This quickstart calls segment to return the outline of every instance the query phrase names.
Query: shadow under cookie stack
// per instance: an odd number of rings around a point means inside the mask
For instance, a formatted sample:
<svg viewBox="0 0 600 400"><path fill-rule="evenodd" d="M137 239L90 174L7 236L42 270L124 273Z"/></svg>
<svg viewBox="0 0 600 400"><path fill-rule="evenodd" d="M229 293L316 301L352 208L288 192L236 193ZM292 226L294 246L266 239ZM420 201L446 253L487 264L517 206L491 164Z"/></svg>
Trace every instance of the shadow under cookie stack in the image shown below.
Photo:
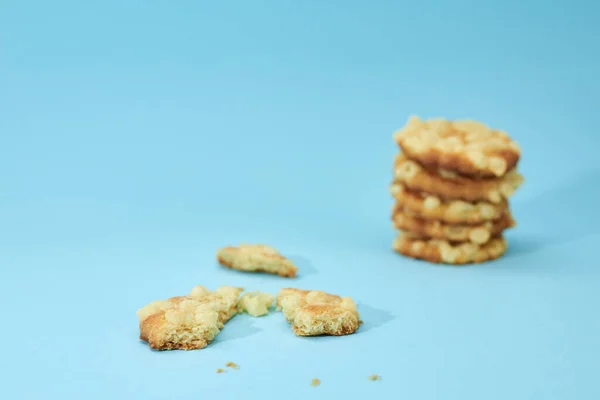
<svg viewBox="0 0 600 400"><path fill-rule="evenodd" d="M473 121L449 121L441 119L422 120L417 117L411 117L405 126L393 135L401 150L394 161L394 178L390 190L395 199L392 217L394 227L400 231L393 244L394 250L403 255L436 263L455 264L479 263L501 257L507 249L507 244L503 236L503 230L516 226L509 209L508 200L525 179L516 170L520 155L519 146L504 132L491 129L481 123Z"/></svg>

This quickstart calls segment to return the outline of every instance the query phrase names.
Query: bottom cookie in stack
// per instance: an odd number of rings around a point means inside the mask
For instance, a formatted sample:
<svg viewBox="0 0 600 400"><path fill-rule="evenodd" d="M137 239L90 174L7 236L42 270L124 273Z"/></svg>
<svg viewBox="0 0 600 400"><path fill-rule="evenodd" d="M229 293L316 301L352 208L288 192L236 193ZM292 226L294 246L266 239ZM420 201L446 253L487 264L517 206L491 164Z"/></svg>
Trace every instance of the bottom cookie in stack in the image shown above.
<svg viewBox="0 0 600 400"><path fill-rule="evenodd" d="M480 263L501 257L505 252L507 248L506 241L502 235L492 237L489 241L484 244L480 245L470 242L454 242L446 240L434 239L419 236L402 230L393 243L393 249L399 253L409 257L420 259L435 263L458 264Z"/></svg>

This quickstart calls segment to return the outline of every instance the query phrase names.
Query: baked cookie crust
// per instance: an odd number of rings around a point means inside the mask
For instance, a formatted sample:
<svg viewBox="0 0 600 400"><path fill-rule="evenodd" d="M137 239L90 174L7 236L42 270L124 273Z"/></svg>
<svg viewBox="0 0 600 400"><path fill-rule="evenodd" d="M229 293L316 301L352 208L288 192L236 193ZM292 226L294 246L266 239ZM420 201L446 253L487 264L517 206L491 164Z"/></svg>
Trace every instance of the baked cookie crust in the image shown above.
<svg viewBox="0 0 600 400"><path fill-rule="evenodd" d="M462 120L452 121L441 119L423 120L416 116L411 116L405 126L394 134L394 138L405 154L410 158L429 168L440 168L460 173L465 175L487 177L499 177L516 167L520 157L520 149L517 143L511 139L507 133L499 130L492 129L480 122L469 120Z"/></svg>
<svg viewBox="0 0 600 400"><path fill-rule="evenodd" d="M393 249L403 255L413 258L425 260L434 263L441 263L458 265L462 264L479 263L499 258L507 251L507 245L505 239L501 236L493 238L482 246L469 242L455 243L444 240L419 238L406 232L401 232L393 243Z"/></svg>
<svg viewBox="0 0 600 400"><path fill-rule="evenodd" d="M434 239L446 240L456 242L470 242L481 245L486 243L493 237L497 236L507 229L517 225L508 210L499 220L493 221L487 221L481 224L475 225L461 225L447 224L440 221L432 220L426 220L410 214L410 212L397 208L393 213L392 218L394 226L397 230L407 231L417 236Z"/></svg>
<svg viewBox="0 0 600 400"><path fill-rule="evenodd" d="M416 162L407 158L404 154L400 153L396 156L394 167L394 178L412 191L430 193L445 199L462 200L469 202L489 201L494 204L501 204L512 196L516 190L523 183L524 179L516 170L512 170L500 178L494 178L480 179L448 174L444 176L426 169Z"/></svg>
<svg viewBox="0 0 600 400"><path fill-rule="evenodd" d="M220 249L217 254L217 259L220 264L226 267L242 271L270 273L284 277L295 278L298 268L288 259L279 253L274 247L262 244L242 244L238 246L230 246Z"/></svg>
<svg viewBox="0 0 600 400"><path fill-rule="evenodd" d="M188 296L179 296L151 302L137 311L140 324L140 339L147 342L152 349L159 350L171 350L175 349L186 350L200 349L205 347L210 343L223 327L226 322L237 313L238 296L243 289L226 286L222 286L212 292L202 286L196 286Z"/></svg>
<svg viewBox="0 0 600 400"><path fill-rule="evenodd" d="M406 210L422 219L433 220L439 220L451 224L479 224L489 221L494 221L500 219L508 209L508 202L505 200L498 204L482 201L472 203L461 200L447 200L431 194L416 192L409 190L400 182L393 182L390 188L390 192L396 201L395 208Z"/></svg>
<svg viewBox="0 0 600 400"><path fill-rule="evenodd" d="M283 313L287 321L290 322L294 333L299 336L312 336L329 335L338 336L352 334L357 330L360 324L359 314L355 302L349 297L342 297L321 291L313 291L290 288L284 288L277 294L277 306Z"/></svg>

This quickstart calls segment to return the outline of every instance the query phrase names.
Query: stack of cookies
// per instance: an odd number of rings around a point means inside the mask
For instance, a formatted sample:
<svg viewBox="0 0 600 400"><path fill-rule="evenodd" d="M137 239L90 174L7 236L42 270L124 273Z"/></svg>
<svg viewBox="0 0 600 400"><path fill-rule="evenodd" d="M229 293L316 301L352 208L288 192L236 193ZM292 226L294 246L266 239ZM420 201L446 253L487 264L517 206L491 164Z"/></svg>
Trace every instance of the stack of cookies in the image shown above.
<svg viewBox="0 0 600 400"><path fill-rule="evenodd" d="M481 123L473 121L450 121L441 119L423 120L417 117L411 117L406 125L393 135L401 150L395 159L394 178L390 190L396 201L393 209L392 218L394 225L400 232L393 244L393 249L404 255L437 263L457 264L476 263L498 258L506 252L507 244L502 235L503 231L516 225L509 210L508 200L523 182L523 178L516 169L520 156L519 146L504 132L492 129Z"/></svg>

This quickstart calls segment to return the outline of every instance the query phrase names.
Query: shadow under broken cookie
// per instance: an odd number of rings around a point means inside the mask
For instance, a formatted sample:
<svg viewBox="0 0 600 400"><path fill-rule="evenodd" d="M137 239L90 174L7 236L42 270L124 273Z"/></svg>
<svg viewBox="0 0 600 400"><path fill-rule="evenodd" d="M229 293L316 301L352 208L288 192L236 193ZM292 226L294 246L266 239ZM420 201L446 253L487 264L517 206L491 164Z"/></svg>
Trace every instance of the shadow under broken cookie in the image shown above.
<svg viewBox="0 0 600 400"><path fill-rule="evenodd" d="M225 325L219 334L215 338L212 343L213 345L229 341L241 339L252 336L262 331L262 329L260 329L255 326L256 318L245 314L238 314L228 322Z"/></svg>
<svg viewBox="0 0 600 400"><path fill-rule="evenodd" d="M335 340L335 338L348 337L368 332L373 329L376 329L394 320L396 317L387 311L380 309L378 309L362 303L357 303L358 309L362 323L354 334L339 336L324 335L314 336L297 336L303 339ZM281 326L286 325L286 330L291 328L289 323L283 319Z"/></svg>
<svg viewBox="0 0 600 400"><path fill-rule="evenodd" d="M519 256L530 253L537 253L544 249L553 247L591 235L600 233L600 219L598 218L600 205L600 191L596 190L596 182L600 182L600 168L583 171L559 183L551 189L541 194L524 204L513 206L518 224L515 232L508 232L509 246L506 256L510 257Z"/></svg>
<svg viewBox="0 0 600 400"><path fill-rule="evenodd" d="M364 333L374 329L378 328L395 319L396 317L387 311L386 310L378 309L362 303L358 303L358 309L362 322L363 322L355 334Z"/></svg>
<svg viewBox="0 0 600 400"><path fill-rule="evenodd" d="M313 265L311 261L304 257L300 256L292 256L294 255L288 257L298 268L297 274L297 278L301 278L305 276L310 275L317 273L317 269Z"/></svg>

